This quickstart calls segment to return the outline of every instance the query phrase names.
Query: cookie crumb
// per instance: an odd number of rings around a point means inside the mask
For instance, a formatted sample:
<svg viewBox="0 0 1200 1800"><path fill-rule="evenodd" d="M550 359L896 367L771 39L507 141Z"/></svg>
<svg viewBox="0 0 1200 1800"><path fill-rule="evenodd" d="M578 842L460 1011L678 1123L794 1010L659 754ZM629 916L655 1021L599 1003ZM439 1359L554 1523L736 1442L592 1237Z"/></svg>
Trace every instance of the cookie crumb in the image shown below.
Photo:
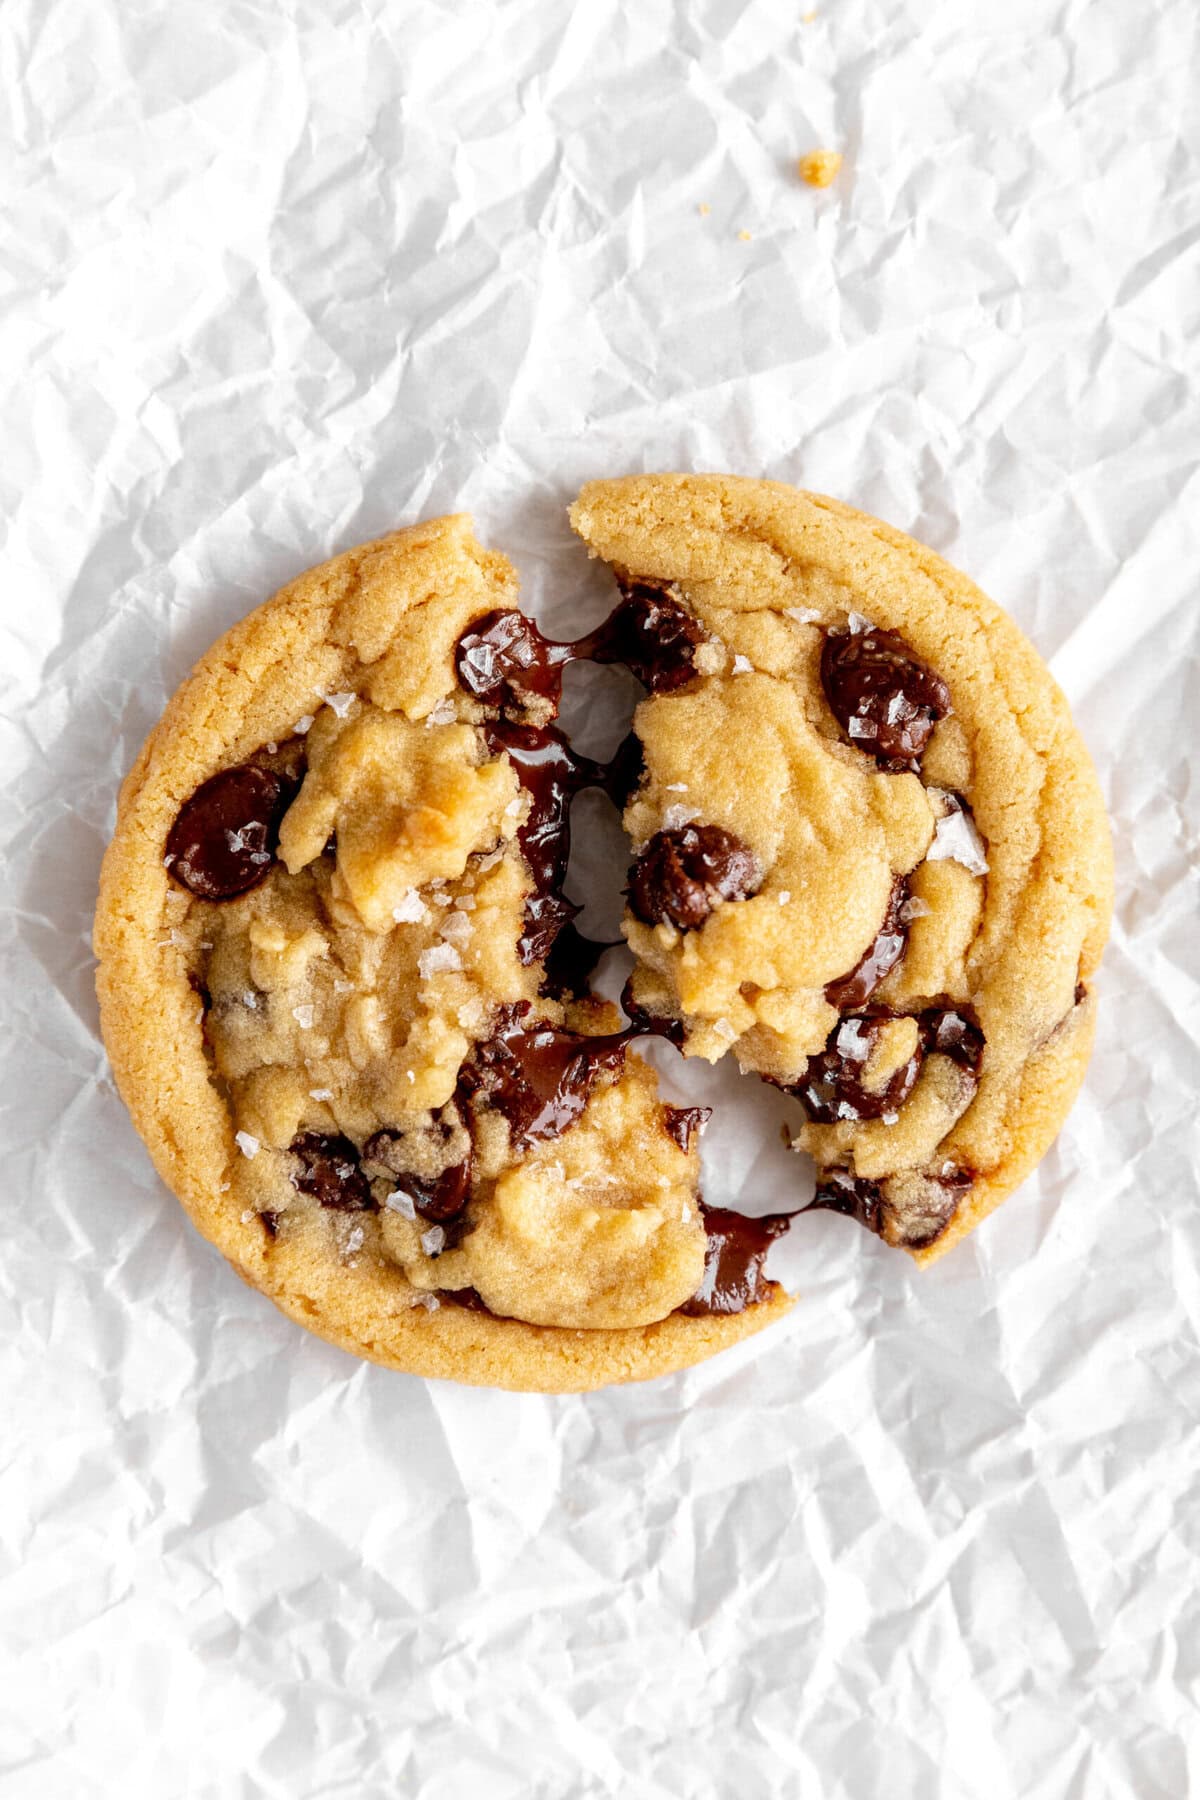
<svg viewBox="0 0 1200 1800"><path fill-rule="evenodd" d="M800 177L808 185L817 188L827 188L833 183L841 167L843 159L841 153L826 149L819 149L808 153L800 158L797 165Z"/></svg>

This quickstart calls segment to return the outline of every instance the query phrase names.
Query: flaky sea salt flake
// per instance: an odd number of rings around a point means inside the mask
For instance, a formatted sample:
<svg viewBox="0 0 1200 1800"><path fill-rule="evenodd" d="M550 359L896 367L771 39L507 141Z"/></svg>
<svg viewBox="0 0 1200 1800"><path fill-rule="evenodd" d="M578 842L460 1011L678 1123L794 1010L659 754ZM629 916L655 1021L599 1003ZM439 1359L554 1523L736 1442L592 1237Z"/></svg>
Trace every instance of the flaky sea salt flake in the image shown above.
<svg viewBox="0 0 1200 1800"><path fill-rule="evenodd" d="M974 875L982 876L988 873L989 865L986 858L983 841L969 812L955 811L938 820L935 829L934 839L927 852L928 861L954 860Z"/></svg>
<svg viewBox="0 0 1200 1800"><path fill-rule="evenodd" d="M310 1002L292 1007L292 1015L302 1030L307 1030L312 1028L314 1020L314 1007Z"/></svg>
<svg viewBox="0 0 1200 1800"><path fill-rule="evenodd" d="M460 948L470 940L473 930L472 922L465 913L456 907L442 921L439 928L439 934L442 939Z"/></svg>
<svg viewBox="0 0 1200 1800"><path fill-rule="evenodd" d="M817 609L806 607L783 608L785 615L801 624L816 623L820 621L821 615Z"/></svg>
<svg viewBox="0 0 1200 1800"><path fill-rule="evenodd" d="M399 1188L385 1197L384 1205L389 1210L408 1220L413 1221L416 1217L415 1205L411 1196Z"/></svg>
<svg viewBox="0 0 1200 1800"><path fill-rule="evenodd" d="M393 920L397 923L415 923L424 920L428 914L428 910L416 888L409 888L401 898L400 902L392 909Z"/></svg>
<svg viewBox="0 0 1200 1800"><path fill-rule="evenodd" d="M850 611L847 622L850 633L854 635L861 635L876 629L874 623L864 615L856 611Z"/></svg>
<svg viewBox="0 0 1200 1800"><path fill-rule="evenodd" d="M439 1225L435 1225L422 1234L420 1240L422 1250L427 1256L434 1257L441 1253L445 1245L446 1237L444 1228Z"/></svg>
<svg viewBox="0 0 1200 1800"><path fill-rule="evenodd" d="M424 722L427 728L455 722L456 712L454 704L451 698L447 696L441 699L427 715Z"/></svg>
<svg viewBox="0 0 1200 1800"><path fill-rule="evenodd" d="M418 969L421 980L427 980L437 972L461 970L462 964L458 951L451 945L446 943L438 943L421 952L418 958Z"/></svg>
<svg viewBox="0 0 1200 1800"><path fill-rule="evenodd" d="M871 1033L861 1021L851 1019L843 1022L836 1037L835 1045L839 1055L848 1060L859 1062L866 1061L870 1054L871 1044Z"/></svg>
<svg viewBox="0 0 1200 1800"><path fill-rule="evenodd" d="M320 1102L326 1102L331 1101L334 1097L333 1090L328 1088L314 1088L309 1091L309 1097L314 1100Z"/></svg>
<svg viewBox="0 0 1200 1800"><path fill-rule="evenodd" d="M259 1152L261 1144L258 1138L243 1130L239 1130L235 1135L235 1141L244 1156L252 1160Z"/></svg>
<svg viewBox="0 0 1200 1800"><path fill-rule="evenodd" d="M320 690L315 690L319 698L332 708L338 718L345 718L358 696L353 692L346 692L326 693Z"/></svg>
<svg viewBox="0 0 1200 1800"><path fill-rule="evenodd" d="M751 660L742 654L735 654L733 661L733 672L737 674L753 672L754 666Z"/></svg>

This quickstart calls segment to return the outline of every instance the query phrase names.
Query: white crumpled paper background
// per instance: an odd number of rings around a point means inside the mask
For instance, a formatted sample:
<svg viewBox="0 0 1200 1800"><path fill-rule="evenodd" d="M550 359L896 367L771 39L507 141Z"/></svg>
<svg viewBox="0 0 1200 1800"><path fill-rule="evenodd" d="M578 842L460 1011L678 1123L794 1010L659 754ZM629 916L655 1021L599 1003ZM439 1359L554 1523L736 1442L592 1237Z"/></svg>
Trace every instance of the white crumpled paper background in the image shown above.
<svg viewBox="0 0 1200 1800"><path fill-rule="evenodd" d="M1200 1227L1194 1169L1200 1002L1197 914L1198 23L1194 0L815 0L816 16L764 0L610 3L11 0L0 15L6 209L2 261L5 859L0 1537L0 1792L5 1800L381 1800L583 1796L1179 1800L1197 1788ZM467 506L556 627L596 617L604 586L569 535L563 508L585 477L661 467L759 472L840 495L931 542L1007 605L1053 663L1096 755L1113 813L1120 887L1097 1053L1083 1098L1036 1179L964 1247L924 1276L844 1220L812 1217L794 1249L805 1297L785 1325L686 1376L583 1398L518 1397L430 1384L359 1365L282 1320L199 1240L153 1174L111 1085L97 1036L88 927L117 782L171 689L217 633L299 569L402 521ZM780 1177L733 1122L711 1146L710 1196L761 1205ZM846 156L832 190L802 187L793 159L820 144Z"/></svg>

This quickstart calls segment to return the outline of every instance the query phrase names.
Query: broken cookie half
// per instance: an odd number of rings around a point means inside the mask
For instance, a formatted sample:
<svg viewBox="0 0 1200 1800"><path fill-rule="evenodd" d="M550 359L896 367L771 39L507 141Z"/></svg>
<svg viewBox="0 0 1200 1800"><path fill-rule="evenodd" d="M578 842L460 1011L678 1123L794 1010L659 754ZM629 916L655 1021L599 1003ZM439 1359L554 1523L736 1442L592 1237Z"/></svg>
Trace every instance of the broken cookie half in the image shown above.
<svg viewBox="0 0 1200 1800"><path fill-rule="evenodd" d="M600 628L569 644L548 639L519 610L511 565L475 542L465 517L437 520L349 552L296 581L222 638L175 695L124 786L95 928L104 1032L120 1089L161 1172L207 1237L291 1316L356 1353L414 1372L544 1392L642 1378L698 1361L777 1317L789 1303L763 1264L787 1217L754 1220L704 1205L699 1188L700 1110L667 1106L632 1042L651 1032L709 1060L727 1054L797 1097L797 1140L818 1162L817 1200L925 1257L938 1252L1016 1183L1056 1130L1086 1061L1092 1010L1085 993L1107 920L1105 837L1089 765L1051 680L1009 621L937 559L882 527L796 491L722 478L656 477L593 485L572 510L577 530L617 576L614 611ZM595 956L563 894L573 795L600 786L622 809L632 846L625 934L637 960L622 1012L586 991ZM604 766L578 756L555 724L564 666L580 657L625 665L647 689L630 738Z"/></svg>

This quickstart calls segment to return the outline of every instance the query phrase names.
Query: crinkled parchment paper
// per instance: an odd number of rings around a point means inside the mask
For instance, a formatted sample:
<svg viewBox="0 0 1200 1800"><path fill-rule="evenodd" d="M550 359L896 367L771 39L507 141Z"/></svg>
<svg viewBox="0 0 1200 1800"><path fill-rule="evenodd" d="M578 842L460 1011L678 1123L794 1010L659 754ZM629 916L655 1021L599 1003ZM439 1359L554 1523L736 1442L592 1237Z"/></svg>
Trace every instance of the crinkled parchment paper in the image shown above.
<svg viewBox="0 0 1200 1800"><path fill-rule="evenodd" d="M1197 14L1194 0L816 0L815 16L766 0L593 0L592 4L282 0L12 0L0 13L6 184L2 262L4 994L0 1534L0 1792L5 1800L371 1800L605 1796L937 1800L1178 1800L1197 1789L1200 1228L1194 1162L1200 1047L1197 568L1200 563ZM693 467L767 474L844 497L931 542L1009 607L1054 664L1098 760L1114 819L1121 885L1096 1058L1080 1105L1037 1177L966 1245L924 1276L844 1220L813 1216L790 1248L804 1300L782 1326L688 1376L584 1398L516 1397L428 1384L362 1366L302 1333L236 1280L157 1182L115 1095L97 1039L88 925L117 783L168 693L218 631L304 566L403 521L461 506L519 563L529 598L556 627L597 617L605 586L569 535L563 509L582 479L626 470ZM795 1171L772 1140L775 1103L730 1076L727 1113L708 1144L710 1198L763 1206ZM832 189L804 188L793 159L819 145L846 156ZM583 682L574 702L580 730L604 736L613 703Z"/></svg>

